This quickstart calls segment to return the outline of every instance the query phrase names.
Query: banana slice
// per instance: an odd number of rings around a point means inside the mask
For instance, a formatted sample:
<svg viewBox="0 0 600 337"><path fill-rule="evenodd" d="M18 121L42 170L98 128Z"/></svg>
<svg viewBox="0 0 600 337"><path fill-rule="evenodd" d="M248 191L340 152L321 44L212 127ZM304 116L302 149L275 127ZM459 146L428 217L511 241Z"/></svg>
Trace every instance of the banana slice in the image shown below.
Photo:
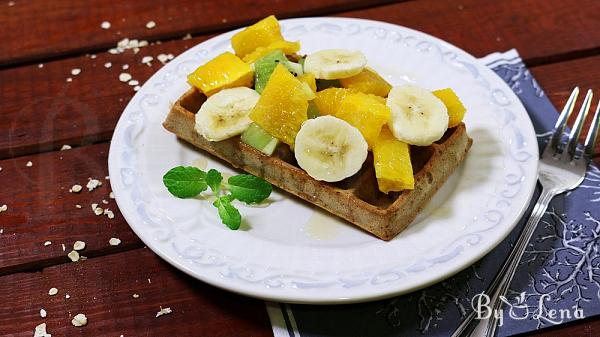
<svg viewBox="0 0 600 337"><path fill-rule="evenodd" d="M367 157L368 146L360 131L343 120L333 116L327 115L308 120L303 124L295 139L295 156L299 166L315 179L330 182L340 181L355 174L359 171Z"/></svg>
<svg viewBox="0 0 600 337"><path fill-rule="evenodd" d="M391 111L391 116L388 125L394 136L401 141L414 145L423 146L427 146L440 139L444 134L447 129L448 123L448 114L447 109L443 102L429 91L425 89L412 85L404 85L392 88L388 95L387 104Z"/></svg>
<svg viewBox="0 0 600 337"><path fill-rule="evenodd" d="M360 51L356 51L341 49L331 49L329 50L323 50L308 55L305 60L304 67L304 72L311 73L318 79L326 79L328 80L346 78L359 74L363 70L366 65L367 61L365 57Z"/></svg>
<svg viewBox="0 0 600 337"><path fill-rule="evenodd" d="M202 105L196 115L195 122L195 127L196 131L209 141L220 141L241 134L248 128L252 121L249 117L249 114L259 100L260 96L256 91L246 87L239 87L237 88L225 89L209 97Z"/></svg>

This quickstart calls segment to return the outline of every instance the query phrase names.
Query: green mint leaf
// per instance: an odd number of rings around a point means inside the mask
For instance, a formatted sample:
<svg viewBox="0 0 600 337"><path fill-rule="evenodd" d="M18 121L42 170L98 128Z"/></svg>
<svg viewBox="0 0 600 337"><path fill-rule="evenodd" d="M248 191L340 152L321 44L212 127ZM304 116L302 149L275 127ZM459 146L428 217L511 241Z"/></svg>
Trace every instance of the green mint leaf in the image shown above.
<svg viewBox="0 0 600 337"><path fill-rule="evenodd" d="M170 193L179 198L188 198L196 196L207 189L206 177L206 173L195 167L188 167L178 166L168 171L163 177L163 182Z"/></svg>
<svg viewBox="0 0 600 337"><path fill-rule="evenodd" d="M207 172L206 177L206 182L211 189L215 194L218 194L221 183L223 179L221 173L214 169L211 169Z"/></svg>
<svg viewBox="0 0 600 337"><path fill-rule="evenodd" d="M236 199L249 204L252 203L259 203L266 199L272 193L272 187L270 183L261 178L247 174L240 174L229 178L227 186L232 196Z"/></svg>
<svg viewBox="0 0 600 337"><path fill-rule="evenodd" d="M239 229L241 222L241 215L239 211L231 204L233 198L229 195L217 198L212 204L218 209L218 213L220 217L223 224L227 225L230 229L235 230Z"/></svg>

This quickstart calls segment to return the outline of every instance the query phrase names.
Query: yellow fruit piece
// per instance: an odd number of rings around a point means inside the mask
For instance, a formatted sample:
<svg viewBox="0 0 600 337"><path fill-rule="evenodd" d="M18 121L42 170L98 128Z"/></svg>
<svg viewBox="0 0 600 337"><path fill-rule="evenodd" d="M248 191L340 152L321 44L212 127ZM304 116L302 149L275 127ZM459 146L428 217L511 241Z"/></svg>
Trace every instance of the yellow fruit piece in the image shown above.
<svg viewBox="0 0 600 337"><path fill-rule="evenodd" d="M321 115L332 115L336 116L342 101L351 91L347 89L341 88L337 88L333 87L317 92L315 97L314 102Z"/></svg>
<svg viewBox="0 0 600 337"><path fill-rule="evenodd" d="M300 43L281 40L282 41L276 41L265 47L258 47L252 52L248 54L243 57L243 61L247 63L252 63L266 55L275 50L282 50L283 54L289 55L297 53L300 49Z"/></svg>
<svg viewBox="0 0 600 337"><path fill-rule="evenodd" d="M353 89L340 88L332 87L327 89L317 92L314 101L313 101L318 109L322 115L332 115L336 116L339 109L344 98L348 95L357 92ZM382 97L368 94L367 96L379 102L384 105L386 105L386 99Z"/></svg>
<svg viewBox="0 0 600 337"><path fill-rule="evenodd" d="M253 72L250 66L234 55L229 52L225 52L199 67L192 73L188 75L188 82L195 87L202 91L207 97L225 88L242 87L251 87L253 80Z"/></svg>
<svg viewBox="0 0 600 337"><path fill-rule="evenodd" d="M387 127L383 127L381 132L374 145L372 150L374 159L374 164L379 190L386 194L392 191L399 191L407 189L414 189L414 179L412 165L410 158L410 149L409 145L396 139L391 133Z"/></svg>
<svg viewBox="0 0 600 337"><path fill-rule="evenodd" d="M456 126L460 124L464 116L466 109L454 91L450 87L445 89L438 90L431 92L441 100L447 108L449 117L448 127L451 128Z"/></svg>
<svg viewBox="0 0 600 337"><path fill-rule="evenodd" d="M276 138L293 147L295 138L303 122L307 120L307 116L308 100L315 96L307 87L306 85L294 77L283 65L278 64L269 79L266 86L263 91L259 100L250 114L250 118L267 132Z"/></svg>
<svg viewBox="0 0 600 337"><path fill-rule="evenodd" d="M351 89L368 94L371 94L383 97L387 97L388 94L392 87L389 83L373 70L369 68L365 68L362 72L354 76L347 78L339 79L342 87Z"/></svg>
<svg viewBox="0 0 600 337"><path fill-rule="evenodd" d="M241 58L251 53L260 47L268 47L272 42L283 40L280 29L280 25L275 16L271 15L248 27L242 31L235 34L231 39L232 46L237 56Z"/></svg>
<svg viewBox="0 0 600 337"><path fill-rule="evenodd" d="M390 108L372 95L357 92L348 94L342 101L338 111L335 116L344 120L359 130L367 142L371 149L378 138L382 128L387 123L390 118L391 113Z"/></svg>
<svg viewBox="0 0 600 337"><path fill-rule="evenodd" d="M313 93L316 93L317 88L316 85L316 80L314 75L310 73L304 73L306 74L300 75L296 78L302 82L305 83L309 86Z"/></svg>

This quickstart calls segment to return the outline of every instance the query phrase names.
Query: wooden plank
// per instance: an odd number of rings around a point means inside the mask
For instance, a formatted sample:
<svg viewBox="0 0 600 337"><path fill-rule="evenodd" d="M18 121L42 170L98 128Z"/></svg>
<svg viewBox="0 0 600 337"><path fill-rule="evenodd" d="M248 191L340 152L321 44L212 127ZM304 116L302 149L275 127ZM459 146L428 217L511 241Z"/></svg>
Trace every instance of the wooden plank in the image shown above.
<svg viewBox="0 0 600 337"><path fill-rule="evenodd" d="M595 13L600 12L600 2L592 0L577 1L577 5L563 0L531 1L512 0L500 1L466 0L459 2L448 0L425 0L396 4L338 14L342 16L350 16L384 21L405 26L425 32L441 38L462 48L476 56L480 57L492 52L517 48L528 65L552 62L584 55L591 55L600 53L600 21Z"/></svg>
<svg viewBox="0 0 600 337"><path fill-rule="evenodd" d="M0 129L9 131L0 133L0 158L13 157L21 155L59 149L63 144L84 145L109 140L120 114L134 93L133 87L118 80L121 72L128 72L137 80L142 83L161 67L161 63L155 59L162 53L172 53L176 55L210 36L188 40L177 40L144 48L136 55L131 50L122 54L114 55L107 53L101 53L94 59L89 56L81 56L43 64L42 69L35 65L13 68L0 71L0 96L2 100L0 111L3 117L0 121ZM144 56L153 56L152 68L140 63ZM71 73L72 69L80 69L81 73L75 77ZM107 62L111 62L111 68L104 68ZM121 69L125 65L130 67L126 70ZM72 78L72 82L67 82L67 78Z"/></svg>
<svg viewBox="0 0 600 337"><path fill-rule="evenodd" d="M572 125L576 117L587 90L592 89L595 95L592 101L592 105L582 133L580 139L583 144L592 120L592 116L600 102L599 98L600 94L600 67L598 67L600 60L600 56L584 58L531 68L532 74L541 85L545 92L558 109L560 111L571 93L575 86L580 86L580 92L576 106L569 123ZM595 149L595 161L600 167L600 137Z"/></svg>
<svg viewBox="0 0 600 337"><path fill-rule="evenodd" d="M73 244L77 239L86 242L86 247L80 254L90 257L117 251L140 247L143 245L124 220L117 208L116 202L109 197L110 190L109 181L105 179L107 175L107 162L108 143L67 150L0 161L0 185L0 205L4 204L8 205L8 210L0 214L0 275L18 271L36 269L48 265L70 261L66 256L73 248ZM95 216L91 207L92 202L113 211L115 218L110 220L106 215ZM95 178L103 182L101 186L90 192L86 187L89 178ZM84 187L80 193L70 193L69 189L75 184L79 184ZM120 246L110 246L108 240L113 237L123 240ZM27 167L28 161L32 161L32 167ZM50 246L43 245L47 241L51 241ZM67 247L63 252L62 244ZM104 205L103 199L109 203ZM78 204L83 208L76 208Z"/></svg>
<svg viewBox="0 0 600 337"><path fill-rule="evenodd" d="M180 37L188 33L197 34L235 28L257 20L271 14L275 14L282 18L291 16L322 15L333 12L372 5L383 1L345 0L306 0L293 2L260 0L249 1L245 0L229 1L225 3L216 1L180 0L175 3L167 0L147 1L126 1L92 0L88 1L14 1L14 6L8 6L4 2L0 11L1 39L3 43L3 51L0 55L0 65L35 61L50 57L55 57L114 47L118 41L125 37L151 40ZM100 24L106 20L112 26L108 29L102 29ZM155 28L149 29L145 26L150 20L156 23Z"/></svg>
<svg viewBox="0 0 600 337"><path fill-rule="evenodd" d="M530 333L516 335L522 337L526 336L531 337L562 337L566 336L579 337L593 337L597 335L600 330L600 317L596 316L580 320L571 322L538 330Z"/></svg>
<svg viewBox="0 0 600 337"><path fill-rule="evenodd" d="M169 42L144 48L137 54L130 51L117 55L105 53L97 54L97 58L93 59L84 56L46 63L42 69L35 65L21 67L0 71L0 95L3 99L0 108L3 117L0 121L0 130L8 130L8 132L0 132L0 158L14 157L27 154L59 149L63 144L82 145L109 140L121 112L134 93L132 87L119 81L118 76L122 71L121 66L126 64L130 67L127 71L142 83L160 67L160 63L155 60L151 68L140 63L143 57L149 55L155 57L161 53L170 53L177 54L209 37L205 36L186 40L173 40ZM578 84L596 88L600 88L600 68L595 66L600 60L599 56L531 68L533 72L556 106L562 106L572 87ZM70 74L72 68L79 68L83 71L77 77ZM103 66L105 62L111 62L112 66L109 70ZM67 77L73 77L73 82L66 82Z"/></svg>
<svg viewBox="0 0 600 337"><path fill-rule="evenodd" d="M240 296L209 286L178 271L160 259L149 250L141 248L135 250L51 267L37 273L21 273L0 277L0 292L2 296L0 303L0 336L32 336L34 327L44 321L47 325L47 332L55 336L96 336L100 337L137 336L273 336L263 301ZM85 314L89 323L80 329L71 324L72 317L80 313ZM171 314L155 317L161 306L172 310ZM57 295L49 297L48 292L53 286L59 290ZM47 318L40 318L40 308L46 309ZM139 294L137 299L132 294ZM67 293L71 298L65 299Z"/></svg>

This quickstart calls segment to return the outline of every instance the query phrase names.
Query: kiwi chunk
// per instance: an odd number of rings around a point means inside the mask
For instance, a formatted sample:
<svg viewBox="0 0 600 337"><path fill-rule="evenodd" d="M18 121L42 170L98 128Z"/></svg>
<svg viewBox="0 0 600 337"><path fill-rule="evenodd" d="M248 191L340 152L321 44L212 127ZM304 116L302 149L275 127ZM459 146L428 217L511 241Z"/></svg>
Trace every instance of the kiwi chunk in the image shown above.
<svg viewBox="0 0 600 337"><path fill-rule="evenodd" d="M285 56L282 50L274 50L256 61L254 64L255 76L255 89L258 93L262 93L269 79L277 64L281 63L295 76L303 74L303 68L301 64L295 63L288 60Z"/></svg>
<svg viewBox="0 0 600 337"><path fill-rule="evenodd" d="M260 151L265 154L270 156L274 151L279 141L267 132L256 123L252 123L241 135L241 140L245 143Z"/></svg>
<svg viewBox="0 0 600 337"><path fill-rule="evenodd" d="M308 105L307 113L307 117L310 119L313 119L319 116L320 116L319 110L318 109L316 105L313 101L310 101Z"/></svg>

